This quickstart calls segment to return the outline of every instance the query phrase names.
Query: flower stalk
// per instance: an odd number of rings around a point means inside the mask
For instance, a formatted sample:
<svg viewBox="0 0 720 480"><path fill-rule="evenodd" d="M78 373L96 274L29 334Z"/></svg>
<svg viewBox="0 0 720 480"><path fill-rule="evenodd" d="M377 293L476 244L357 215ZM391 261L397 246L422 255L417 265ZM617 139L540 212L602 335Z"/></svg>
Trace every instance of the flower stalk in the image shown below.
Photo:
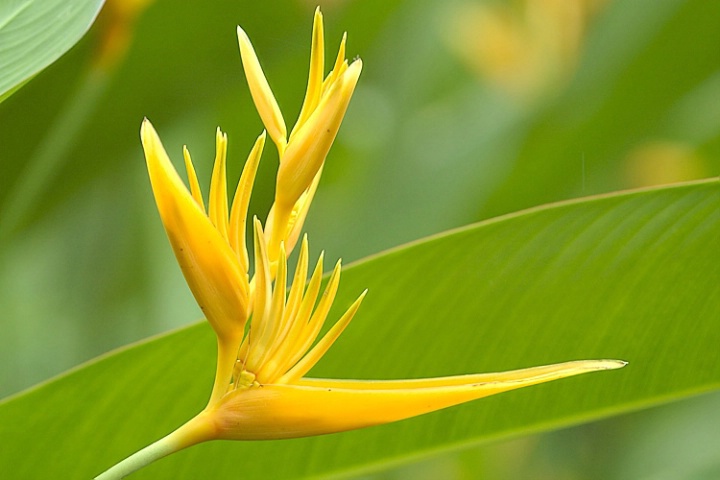
<svg viewBox="0 0 720 480"><path fill-rule="evenodd" d="M166 436L136 452L96 477L95 480L115 480L124 478L134 472L166 456L198 443L212 439L215 435L212 424L208 419L207 415L200 414Z"/></svg>

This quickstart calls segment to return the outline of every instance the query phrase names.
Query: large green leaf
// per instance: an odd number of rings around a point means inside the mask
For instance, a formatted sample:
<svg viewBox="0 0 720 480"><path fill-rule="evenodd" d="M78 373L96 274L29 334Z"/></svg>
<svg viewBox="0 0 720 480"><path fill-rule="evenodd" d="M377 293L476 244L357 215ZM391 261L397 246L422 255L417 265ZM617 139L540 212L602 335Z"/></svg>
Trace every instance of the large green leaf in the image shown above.
<svg viewBox="0 0 720 480"><path fill-rule="evenodd" d="M9 0L0 3L0 101L5 99L33 76L52 63L73 46L91 26L105 0Z"/></svg>
<svg viewBox="0 0 720 480"><path fill-rule="evenodd" d="M318 438L247 443L214 441L171 456L138 473L136 478L288 478L351 472L385 465L426 452L577 423L715 389L720 386L720 257L720 181L709 181L605 196L542 207L491 220L381 254L347 268L336 304L335 316L366 286L371 291L355 321L314 371L313 375L352 378L401 378L502 370L583 358L619 358L631 362L624 370L580 377L504 394L395 424ZM68 478L88 478L179 425L204 405L211 384L214 358L213 334L203 323L121 350L0 404L0 471L16 473L16 478L51 478L60 472Z"/></svg>

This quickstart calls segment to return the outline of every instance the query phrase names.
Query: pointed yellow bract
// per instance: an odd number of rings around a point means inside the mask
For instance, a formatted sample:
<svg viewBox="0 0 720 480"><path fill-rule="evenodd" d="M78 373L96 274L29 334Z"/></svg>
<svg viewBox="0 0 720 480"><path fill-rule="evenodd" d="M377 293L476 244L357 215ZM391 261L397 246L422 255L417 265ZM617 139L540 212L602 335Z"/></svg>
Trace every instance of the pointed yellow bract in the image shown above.
<svg viewBox="0 0 720 480"><path fill-rule="evenodd" d="M247 35L238 27L241 55L252 96L263 123L279 151L280 165L277 177L275 201L265 223L253 218L254 273L251 280L245 233L251 191L265 141L265 132L258 137L244 167L231 205L227 199L227 136L218 129L216 135L216 153L206 210L197 176L187 147L183 152L190 190L183 185L149 120L142 123L141 133L150 179L160 215L176 256L190 288L217 335L218 353L215 382L206 409L170 435L143 449L98 477L102 479L119 478L154 460L195 443L215 439L280 439L339 432L404 419L486 396L592 371L620 368L626 363L613 360L588 360L499 373L416 380L368 381L303 378L330 348L357 312L366 294L365 290L325 334L320 335L338 290L342 262L336 264L321 295L324 256L321 252L308 281L309 251L307 236L303 237L292 283L288 283L287 257L297 241L322 172L325 159L339 128L363 66L359 59L347 65L344 35L333 70L323 79L324 36L321 12L317 9L313 28L310 70L306 95L298 120L288 140L283 119Z"/></svg>
<svg viewBox="0 0 720 480"><path fill-rule="evenodd" d="M397 421L503 392L588 372L621 368L626 363L613 360L597 360L566 363L493 374L470 375L431 379L396 381L354 381L307 379L291 384L256 385L228 394L210 414L214 417L217 439L256 440L292 438L340 432Z"/></svg>
<svg viewBox="0 0 720 480"><path fill-rule="evenodd" d="M293 128L293 132L302 125L308 117L316 108L321 96L323 84L324 66L324 29L321 10L318 7L315 12L313 27L309 74L305 98L296 124ZM293 138L293 133L289 136Z"/></svg>
<svg viewBox="0 0 720 480"><path fill-rule="evenodd" d="M191 195L174 169L157 134L148 120L144 120L141 130L141 137L146 156L149 174L159 212L175 254L189 286L202 310L218 335L223 337L242 336L247 318L247 309L249 301L249 288L247 274L242 270L235 253L227 241L226 225L221 221L222 229L216 227L204 212L201 204ZM211 198L210 211L216 211L218 200ZM224 163L224 152L221 159Z"/></svg>

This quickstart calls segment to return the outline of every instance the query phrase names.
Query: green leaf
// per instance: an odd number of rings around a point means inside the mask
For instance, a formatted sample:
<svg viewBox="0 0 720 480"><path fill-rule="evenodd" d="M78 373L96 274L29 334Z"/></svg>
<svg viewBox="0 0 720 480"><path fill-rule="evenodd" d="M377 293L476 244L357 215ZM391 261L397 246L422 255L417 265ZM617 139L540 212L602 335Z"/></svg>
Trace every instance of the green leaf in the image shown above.
<svg viewBox="0 0 720 480"><path fill-rule="evenodd" d="M311 374L342 378L405 378L503 370L577 359L616 358L631 362L624 370L588 375L503 394L395 424L317 438L261 442L213 442L187 449L141 471L132 478L290 478L352 472L381 467L425 453L579 423L720 388L720 330L717 324L720 313L720 181L714 180L603 196L536 208L485 222L388 251L346 268L334 312L334 319L365 286L371 290L355 321ZM0 471L13 471L20 478L48 478L65 471L74 478L90 477L180 425L204 406L212 381L215 342L210 328L202 323L115 352L0 404Z"/></svg>
<svg viewBox="0 0 720 480"><path fill-rule="evenodd" d="M4 100L33 76L51 64L78 42L92 24L102 5L104 0L12 0L0 3L0 100Z"/></svg>

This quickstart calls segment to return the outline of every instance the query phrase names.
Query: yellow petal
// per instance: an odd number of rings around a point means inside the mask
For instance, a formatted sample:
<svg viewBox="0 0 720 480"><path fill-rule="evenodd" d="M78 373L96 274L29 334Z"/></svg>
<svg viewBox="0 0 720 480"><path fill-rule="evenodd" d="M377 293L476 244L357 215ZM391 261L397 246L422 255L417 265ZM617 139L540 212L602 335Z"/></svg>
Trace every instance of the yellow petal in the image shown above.
<svg viewBox="0 0 720 480"><path fill-rule="evenodd" d="M308 265L309 247L307 235L305 235L302 242L293 281L288 297L285 314L286 318L283 323L286 327L278 338L277 342L281 342L285 337L290 326L290 319L294 318L298 311L307 279Z"/></svg>
<svg viewBox="0 0 720 480"><path fill-rule="evenodd" d="M278 381L281 383L294 383L309 371L318 362L344 330L353 318L366 294L366 289L360 296L348 309L345 313L315 346L289 371Z"/></svg>
<svg viewBox="0 0 720 480"><path fill-rule="evenodd" d="M283 374L295 364L304 355L307 350L302 348L306 338L305 331L320 289L323 269L324 252L321 252L315 268L307 287L305 294L298 308L297 314L291 318L287 333L283 341L278 347L273 357L272 361L274 364L271 369L275 375Z"/></svg>
<svg viewBox="0 0 720 480"><path fill-rule="evenodd" d="M297 319L303 292L304 291L308 267L308 243L306 235L302 243L294 278L284 310L282 319L280 323L277 335L274 336L272 345L269 350L266 359L257 375L258 381L268 383L274 383L277 377L284 372L279 371L282 366L281 360L284 360L283 356L277 352L287 343L286 340L293 325ZM278 275L285 268L278 268Z"/></svg>
<svg viewBox="0 0 720 480"><path fill-rule="evenodd" d="M315 110L288 145L278 172L276 190L276 202L279 207L290 211L303 193L308 189L323 163L336 136L362 69L362 64L360 60L356 60L347 70L322 99Z"/></svg>
<svg viewBox="0 0 720 480"><path fill-rule="evenodd" d="M288 221L287 230L284 241L287 247L288 251L292 251L302 231L302 228L319 183L323 169L322 165L309 188L302 194L296 203L292 211Z"/></svg>
<svg viewBox="0 0 720 480"><path fill-rule="evenodd" d="M612 360L573 362L546 367L539 367L484 376L481 381L476 381L475 376L451 377L437 380L409 381L406 387L399 386L405 382L352 382L316 380L314 385L262 385L228 393L211 413L214 418L218 438L225 439L252 440L291 438L339 432L397 421L499 393L587 372L620 368L626 363ZM422 386L424 382L430 382L430 386ZM352 388L342 388L343 384Z"/></svg>
<svg viewBox="0 0 720 480"><path fill-rule="evenodd" d="M229 221L226 172L227 140L227 136L218 128L216 132L216 153L212 175L209 197L208 215L222 237L228 242L228 221Z"/></svg>
<svg viewBox="0 0 720 480"><path fill-rule="evenodd" d="M326 287L310 319L304 327L294 347L298 353L304 355L316 339L322 328L336 295L339 284L341 271L341 260L338 260L329 279Z"/></svg>
<svg viewBox="0 0 720 480"><path fill-rule="evenodd" d="M301 127L316 107L320 99L322 90L324 69L324 37L323 18L319 7L317 7L315 13L313 27L309 75L306 93L300 113L297 121L290 136L291 139L295 131Z"/></svg>
<svg viewBox="0 0 720 480"><path fill-rule="evenodd" d="M140 131L153 191L161 218L179 264L196 301L219 336L234 337L243 332L247 318L248 290L247 275L241 271L235 254L188 191L172 165L158 136L149 121L145 120Z"/></svg>
<svg viewBox="0 0 720 480"><path fill-rule="evenodd" d="M325 80L323 86L323 93L338 79L340 75L344 73L344 72L347 67L347 62L345 58L345 54L347 37L347 31L343 35L333 69Z"/></svg>
<svg viewBox="0 0 720 480"><path fill-rule="evenodd" d="M190 186L190 190L193 197L202 210L205 211L204 201L203 200L201 191L198 180L191 158L189 151L186 146L183 146L183 153L187 175Z"/></svg>
<svg viewBox="0 0 720 480"><path fill-rule="evenodd" d="M237 254L239 259L242 271L247 272L249 267L248 253L245 239L246 233L247 212L248 212L250 198L257 170L264 146L266 136L266 132L264 131L257 139L245 163L234 197L230 214L229 233L230 244Z"/></svg>
<svg viewBox="0 0 720 480"><path fill-rule="evenodd" d="M250 41L247 35L242 28L238 26L237 31L241 57L250 92L256 107L268 133L282 153L286 143L286 126L277 102L272 92Z"/></svg>
<svg viewBox="0 0 720 480"><path fill-rule="evenodd" d="M282 321L284 316L287 273L287 269L286 258L283 244L281 244L277 272L271 302L270 315L267 316L267 324L262 337L257 338L258 348L263 352L258 362L260 366L260 370L254 370L259 375L263 365L266 361L273 350L276 338L283 327ZM264 379L259 376L257 380L262 383Z"/></svg>
<svg viewBox="0 0 720 480"><path fill-rule="evenodd" d="M246 365L246 369L252 372L258 372L262 365L261 361L265 355L267 346L260 342L267 340L267 330L271 328L270 323L272 312L272 287L269 263L265 246L265 239L260 221L255 216L254 222L255 282L255 287L252 323L248 336L248 347Z"/></svg>

